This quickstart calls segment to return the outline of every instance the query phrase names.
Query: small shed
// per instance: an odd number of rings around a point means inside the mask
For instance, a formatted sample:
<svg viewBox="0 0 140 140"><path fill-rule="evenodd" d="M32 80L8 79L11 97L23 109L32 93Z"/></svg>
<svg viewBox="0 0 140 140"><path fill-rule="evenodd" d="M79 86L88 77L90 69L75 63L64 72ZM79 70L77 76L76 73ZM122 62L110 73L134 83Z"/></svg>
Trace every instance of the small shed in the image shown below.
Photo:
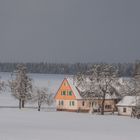
<svg viewBox="0 0 140 140"><path fill-rule="evenodd" d="M132 112L132 108L137 106L137 104L140 99L140 97L138 96L126 96L124 97L123 97L121 101L116 105L118 109L118 115L120 115L131 116Z"/></svg>

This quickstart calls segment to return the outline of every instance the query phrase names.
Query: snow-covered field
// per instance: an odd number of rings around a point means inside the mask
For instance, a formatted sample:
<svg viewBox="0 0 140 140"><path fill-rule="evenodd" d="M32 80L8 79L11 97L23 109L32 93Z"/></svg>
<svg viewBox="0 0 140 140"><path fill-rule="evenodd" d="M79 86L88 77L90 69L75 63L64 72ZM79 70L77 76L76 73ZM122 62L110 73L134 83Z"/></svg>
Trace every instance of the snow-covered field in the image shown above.
<svg viewBox="0 0 140 140"><path fill-rule="evenodd" d="M27 108L20 110L17 108L0 108L0 140L77 140L133 140L140 140L140 120L134 119L127 117L108 115L103 116L99 115L95 115L79 113L61 112L55 112L54 110L50 111L43 110L40 112L34 109ZM38 86L48 86L52 91L56 92L64 77L64 75L59 75L31 74L32 79L34 80L34 84ZM10 94L10 92L5 92L0 95L0 106L10 105L8 106L18 105L18 101L13 98ZM6 80L10 79L10 75L7 73L0 73L1 77Z"/></svg>
<svg viewBox="0 0 140 140"><path fill-rule="evenodd" d="M132 119L128 117L114 116L102 116L78 113L55 112L38 112L34 110L25 109L21 110L15 109L0 109L0 117L1 115L0 124L0 140L77 140L113 140L140 140L140 132L139 134L140 126L140 121L136 119Z"/></svg>

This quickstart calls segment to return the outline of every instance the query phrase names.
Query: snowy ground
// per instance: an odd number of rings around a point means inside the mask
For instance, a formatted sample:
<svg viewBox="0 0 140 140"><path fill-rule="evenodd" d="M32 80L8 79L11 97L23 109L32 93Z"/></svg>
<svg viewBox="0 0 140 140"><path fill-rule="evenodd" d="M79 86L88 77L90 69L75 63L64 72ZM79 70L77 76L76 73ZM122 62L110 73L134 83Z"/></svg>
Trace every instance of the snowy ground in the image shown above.
<svg viewBox="0 0 140 140"><path fill-rule="evenodd" d="M103 140L101 139L108 140L139 140L140 138L140 132L139 134L140 126L140 121L136 119L132 119L128 117L114 116L102 116L78 113L55 112L46 112L44 111L40 112L35 111L37 110L22 109L24 110L12 109L0 109L1 118L0 121L0 140L77 140L75 139L82 140Z"/></svg>
<svg viewBox="0 0 140 140"><path fill-rule="evenodd" d="M20 110L17 108L7 108L3 107L5 108L0 108L0 140L77 140L116 140L140 140L140 132L139 134L140 126L140 120L129 118L131 117L114 116L108 115L104 116L79 113L61 112L56 112L53 110L49 112L45 110L39 112L35 109L31 109L27 108ZM31 74L32 79L34 80L34 84L38 86L48 86L52 91L56 92L62 81L65 75L47 75ZM10 94L10 92L5 92L0 95L0 106L18 106L18 101L13 98ZM4 80L9 80L11 76L7 73L0 74Z"/></svg>

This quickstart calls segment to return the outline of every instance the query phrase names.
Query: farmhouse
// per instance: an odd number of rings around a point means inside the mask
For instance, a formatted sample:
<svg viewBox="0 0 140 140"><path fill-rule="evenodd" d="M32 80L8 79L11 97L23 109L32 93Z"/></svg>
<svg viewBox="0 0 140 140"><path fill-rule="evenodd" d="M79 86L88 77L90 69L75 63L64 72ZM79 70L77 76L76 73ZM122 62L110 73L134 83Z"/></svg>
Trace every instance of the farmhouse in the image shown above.
<svg viewBox="0 0 140 140"><path fill-rule="evenodd" d="M57 110L60 111L72 111L77 112L81 111L84 112L88 112L92 110L93 111L100 111L100 108L102 101L103 100L96 97L94 99L93 97L85 98L82 96L82 92L78 89L74 83L73 79L69 78L65 78L62 82L61 85L58 90L55 96L56 106ZM108 95L107 94L104 106L104 111L109 112L115 111L116 109L116 104L118 100L116 97L113 97L113 98Z"/></svg>
<svg viewBox="0 0 140 140"><path fill-rule="evenodd" d="M137 103L140 98L137 96L126 96L124 97L123 97L121 101L117 104L118 111L118 115L132 116L131 115L133 107L136 107L137 105Z"/></svg>

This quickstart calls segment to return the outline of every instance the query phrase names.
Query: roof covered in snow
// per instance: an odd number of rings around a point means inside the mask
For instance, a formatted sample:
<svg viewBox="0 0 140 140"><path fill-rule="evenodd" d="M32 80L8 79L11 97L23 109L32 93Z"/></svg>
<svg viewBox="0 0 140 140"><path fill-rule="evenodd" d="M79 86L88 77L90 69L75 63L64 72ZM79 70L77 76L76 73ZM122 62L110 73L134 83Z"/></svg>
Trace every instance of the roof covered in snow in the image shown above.
<svg viewBox="0 0 140 140"><path fill-rule="evenodd" d="M114 95L106 94L105 99L118 99L118 97L114 94L116 93L112 94Z"/></svg>
<svg viewBox="0 0 140 140"><path fill-rule="evenodd" d="M82 99L82 98L77 88L74 84L73 78L66 78L69 84L72 89L72 90L74 93L76 97L76 99Z"/></svg>
<svg viewBox="0 0 140 140"><path fill-rule="evenodd" d="M140 101L140 97L136 96L127 96L123 97L123 99L116 105L119 106L136 106L138 101L139 99Z"/></svg>
<svg viewBox="0 0 140 140"><path fill-rule="evenodd" d="M95 97L95 93L94 95L91 91L90 93L88 92L89 93L84 93L82 90L77 87L72 77L68 77L66 78L70 86L71 86L72 90L74 93L76 97L76 99L80 99L87 98L85 99L89 98L87 99L92 98L94 97L95 98L99 98L97 96ZM106 99L117 99L118 98L115 94L111 95L110 94L106 94L105 100Z"/></svg>

